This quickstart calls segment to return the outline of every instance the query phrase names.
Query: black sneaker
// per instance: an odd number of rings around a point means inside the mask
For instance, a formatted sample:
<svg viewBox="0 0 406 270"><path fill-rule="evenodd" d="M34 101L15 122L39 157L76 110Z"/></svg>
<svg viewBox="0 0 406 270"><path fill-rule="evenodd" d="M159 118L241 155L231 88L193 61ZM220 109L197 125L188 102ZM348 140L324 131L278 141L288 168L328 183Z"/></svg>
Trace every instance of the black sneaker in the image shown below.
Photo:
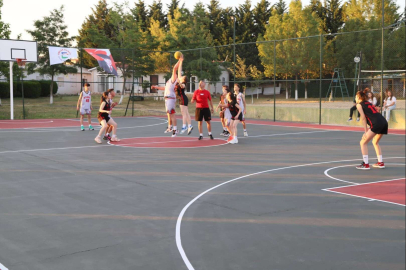
<svg viewBox="0 0 406 270"><path fill-rule="evenodd" d="M209 136L212 141L214 139L211 133Z"/></svg>
<svg viewBox="0 0 406 270"><path fill-rule="evenodd" d="M187 135L190 135L193 129L193 126L189 127L188 130Z"/></svg>
<svg viewBox="0 0 406 270"><path fill-rule="evenodd" d="M108 140L107 136L105 136L104 135L103 140Z"/></svg>
<svg viewBox="0 0 406 270"><path fill-rule="evenodd" d="M203 138L203 136L199 136L198 140L202 140Z"/></svg>

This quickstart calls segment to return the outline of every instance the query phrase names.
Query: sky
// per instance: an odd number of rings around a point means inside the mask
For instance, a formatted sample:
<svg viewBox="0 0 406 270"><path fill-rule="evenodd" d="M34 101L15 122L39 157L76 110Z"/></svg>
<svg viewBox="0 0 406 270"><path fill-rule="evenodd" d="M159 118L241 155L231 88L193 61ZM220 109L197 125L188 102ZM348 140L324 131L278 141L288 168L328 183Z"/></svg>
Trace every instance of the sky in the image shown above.
<svg viewBox="0 0 406 270"><path fill-rule="evenodd" d="M91 8L95 6L98 2L98 0L38 0L3 0L3 6L1 11L2 19L5 23L9 23L12 31L10 38L15 40L19 34L22 34L21 39L26 40L32 40L31 36L24 30L28 29L33 30L34 28L33 24L35 20L41 19L45 16L49 16L51 10L55 9L59 9L62 4L65 8L65 21L68 26L68 31L71 36L78 35L78 31L86 18L92 13ZM245 2L245 0L221 0L220 3L221 7L236 7ZM197 0L182 0L181 4L185 3L187 8L192 9ZM405 7L405 0L395 0L403 11ZM127 0L108 0L109 5L114 2L123 3ZM162 0L164 8L170 3L170 0ZM136 0L127 1L132 9ZM147 5L151 5L154 0L143 0ZM253 8L260 0L251 0ZM308 5L311 0L302 0L303 5ZM209 0L200 0L206 5L211 1ZM271 4L277 3L277 0L270 0ZM291 1L287 0L284 2L288 3Z"/></svg>

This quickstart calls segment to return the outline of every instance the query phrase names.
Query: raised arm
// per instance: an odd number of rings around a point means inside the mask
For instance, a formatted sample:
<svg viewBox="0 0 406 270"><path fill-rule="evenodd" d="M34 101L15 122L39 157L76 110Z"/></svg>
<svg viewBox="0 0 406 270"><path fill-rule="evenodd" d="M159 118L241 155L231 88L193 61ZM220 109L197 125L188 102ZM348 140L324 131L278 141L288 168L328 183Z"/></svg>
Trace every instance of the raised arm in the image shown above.
<svg viewBox="0 0 406 270"><path fill-rule="evenodd" d="M177 79L177 71L179 67L180 63L180 60L178 60L178 61L173 68L172 76L171 78L171 82L174 83Z"/></svg>
<svg viewBox="0 0 406 270"><path fill-rule="evenodd" d="M178 75L178 79L182 76L182 72L183 62L184 58L182 54L179 60Z"/></svg>
<svg viewBox="0 0 406 270"><path fill-rule="evenodd" d="M154 89L161 90L165 90L165 87L160 86L162 87L156 85L152 85L151 88Z"/></svg>

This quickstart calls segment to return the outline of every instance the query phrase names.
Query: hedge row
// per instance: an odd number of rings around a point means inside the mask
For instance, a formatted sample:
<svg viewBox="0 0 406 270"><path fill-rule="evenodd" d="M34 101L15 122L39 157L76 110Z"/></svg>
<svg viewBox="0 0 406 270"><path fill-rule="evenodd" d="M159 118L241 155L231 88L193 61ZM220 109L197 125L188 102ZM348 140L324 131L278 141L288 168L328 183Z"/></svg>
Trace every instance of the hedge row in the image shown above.
<svg viewBox="0 0 406 270"><path fill-rule="evenodd" d="M50 87L51 81L24 81L24 97L29 98L33 98L44 97L49 96L50 91ZM8 82L0 82L0 98L10 98L10 86ZM14 85L14 97L22 97L22 85L21 81L15 81L13 85ZM53 87L53 94L56 94L58 90L58 86L56 82L53 82L54 86Z"/></svg>

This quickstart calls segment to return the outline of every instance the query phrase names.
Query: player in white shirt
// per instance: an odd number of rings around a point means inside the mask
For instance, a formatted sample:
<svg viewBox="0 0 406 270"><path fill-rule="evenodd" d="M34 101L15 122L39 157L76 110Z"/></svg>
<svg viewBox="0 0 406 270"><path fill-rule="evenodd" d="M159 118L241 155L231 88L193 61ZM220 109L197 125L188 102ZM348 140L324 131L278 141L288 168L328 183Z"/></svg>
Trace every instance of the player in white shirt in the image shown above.
<svg viewBox="0 0 406 270"><path fill-rule="evenodd" d="M173 70L171 78L166 82L165 87L153 86L150 88L155 89L164 90L164 94L166 111L169 120L171 121L167 124L172 126L172 137L176 137L177 133L177 124L175 112L176 104L176 100L175 87L178 80L178 75L177 73L179 66L184 59L182 54L178 61L173 68ZM169 126L168 129L170 128Z"/></svg>
<svg viewBox="0 0 406 270"><path fill-rule="evenodd" d="M84 124L83 126L83 121L84 115L87 115L88 119L89 126L89 130L94 130L94 129L91 124L91 113L92 109L91 98L91 92L89 88L90 84L89 83L85 83L84 87L84 91L81 92L78 100L77 107L77 111L81 110L80 111L80 117L81 131L85 131Z"/></svg>
<svg viewBox="0 0 406 270"><path fill-rule="evenodd" d="M240 108L241 108L242 114L242 120L241 122L243 126L244 132L244 136L247 137L248 135L246 128L245 118L246 110L246 104L245 97L243 93L243 89L238 86L240 85L236 84L234 87L234 91Z"/></svg>
<svg viewBox="0 0 406 270"><path fill-rule="evenodd" d="M396 98L393 94L391 90L388 90L386 93L387 96L384 101L383 107L383 111L382 113L383 115L389 123L390 117L390 112L396 108Z"/></svg>

